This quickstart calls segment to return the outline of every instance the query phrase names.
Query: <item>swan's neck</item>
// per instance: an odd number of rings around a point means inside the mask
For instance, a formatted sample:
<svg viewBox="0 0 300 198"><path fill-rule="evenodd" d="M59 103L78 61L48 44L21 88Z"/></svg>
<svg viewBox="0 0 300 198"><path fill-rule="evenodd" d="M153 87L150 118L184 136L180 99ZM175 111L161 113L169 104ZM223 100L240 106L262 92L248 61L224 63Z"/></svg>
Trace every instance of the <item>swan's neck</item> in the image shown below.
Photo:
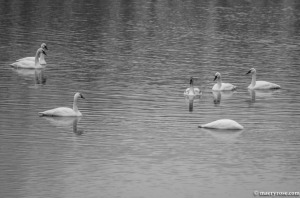
<svg viewBox="0 0 300 198"><path fill-rule="evenodd" d="M41 52L37 51L35 57L35 64L36 66L39 65L39 59L40 53Z"/></svg>
<svg viewBox="0 0 300 198"><path fill-rule="evenodd" d="M193 88L193 81L190 85L190 88Z"/></svg>
<svg viewBox="0 0 300 198"><path fill-rule="evenodd" d="M45 61L45 55L42 53L41 52L39 60L42 61L46 62Z"/></svg>
<svg viewBox="0 0 300 198"><path fill-rule="evenodd" d="M192 92L192 94L195 94L193 85L193 81L191 81L190 86L190 92Z"/></svg>
<svg viewBox="0 0 300 198"><path fill-rule="evenodd" d="M218 87L221 88L222 84L222 80L220 76L217 80Z"/></svg>
<svg viewBox="0 0 300 198"><path fill-rule="evenodd" d="M256 83L256 73L253 73L252 76L251 86L254 87Z"/></svg>
<svg viewBox="0 0 300 198"><path fill-rule="evenodd" d="M79 111L77 105L77 101L78 97L76 96L74 96L73 109L76 113L77 112Z"/></svg>

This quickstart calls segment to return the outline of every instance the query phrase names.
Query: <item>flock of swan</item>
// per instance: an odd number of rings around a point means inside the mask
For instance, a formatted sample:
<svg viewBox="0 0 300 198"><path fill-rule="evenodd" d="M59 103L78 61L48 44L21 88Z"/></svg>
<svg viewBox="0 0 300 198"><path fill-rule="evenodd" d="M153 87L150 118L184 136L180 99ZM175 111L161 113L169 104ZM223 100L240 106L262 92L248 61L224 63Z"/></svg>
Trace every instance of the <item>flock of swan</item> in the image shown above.
<svg viewBox="0 0 300 198"><path fill-rule="evenodd" d="M47 45L43 42L41 46L37 51L35 57L27 57L19 59L15 62L10 65L15 68L30 69L39 69L45 67L46 62L45 60L46 50L48 50ZM84 99L84 96L78 92L74 94L73 108L64 107L60 107L44 111L45 112L39 112L39 116L49 116L72 117L79 117L83 115L79 110L77 106L77 102L78 98ZM221 119L210 123L204 124L199 126L199 128L224 129L237 129L242 130L244 127L237 122L233 120L227 119ZM253 90L281 89L281 87L277 84L265 81L256 81L256 71L253 67L246 74L252 74L252 79L251 83L248 87L248 89ZM223 83L222 80L221 75L218 71L215 75L214 81L218 81L212 88L213 91L231 91L236 90L237 87L229 83ZM193 83L194 79L192 76L190 79L190 87L185 90L184 95L187 96L198 96L202 94L199 88L194 87Z"/></svg>
<svg viewBox="0 0 300 198"><path fill-rule="evenodd" d="M237 122L233 120L227 119L221 119L202 125L200 125L199 128L223 129L227 129L232 130L236 129L239 130L243 129L244 127ZM256 81L256 71L253 67L245 74L250 74L252 75L252 79L251 83L248 87L248 89L253 90L263 90L276 89L280 89L281 87L277 84L265 81ZM221 77L221 75L218 71L215 75L214 81L218 82L212 87L212 91L231 91L236 90L237 86L235 86L229 83L223 83ZM194 87L193 84L193 77L191 77L190 80L190 87L185 90L184 95L187 96L197 96L202 94L199 88Z"/></svg>

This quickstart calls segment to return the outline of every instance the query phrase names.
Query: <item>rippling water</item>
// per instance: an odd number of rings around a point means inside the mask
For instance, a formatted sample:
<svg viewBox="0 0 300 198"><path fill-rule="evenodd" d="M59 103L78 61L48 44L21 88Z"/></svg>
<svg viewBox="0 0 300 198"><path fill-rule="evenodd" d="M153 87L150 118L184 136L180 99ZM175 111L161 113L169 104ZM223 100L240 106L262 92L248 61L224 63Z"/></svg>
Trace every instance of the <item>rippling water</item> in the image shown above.
<svg viewBox="0 0 300 198"><path fill-rule="evenodd" d="M253 197L253 191L299 191L300 167L300 139L299 128L300 102L299 77L300 3L296 1L241 1L157 1L105 1L10 1L0 0L0 132L0 197L173 197ZM17 59L27 56L32 56L43 41L48 44L47 68L38 71L30 70L12 69L9 65ZM79 101L79 108L84 116L78 119L68 118L50 118L38 117L38 112L60 106L72 106L73 94L79 90L87 99ZM238 132L201 129L197 126L221 118L229 118L237 121L246 128ZM247 91L252 77L244 75L252 66L257 69L258 80L270 81L281 85L282 89L274 91ZM239 86L236 92L211 93L214 75L217 71L221 73L224 81ZM188 87L190 76L196 77L195 85L203 91L203 95L193 100L184 97L183 92Z"/></svg>

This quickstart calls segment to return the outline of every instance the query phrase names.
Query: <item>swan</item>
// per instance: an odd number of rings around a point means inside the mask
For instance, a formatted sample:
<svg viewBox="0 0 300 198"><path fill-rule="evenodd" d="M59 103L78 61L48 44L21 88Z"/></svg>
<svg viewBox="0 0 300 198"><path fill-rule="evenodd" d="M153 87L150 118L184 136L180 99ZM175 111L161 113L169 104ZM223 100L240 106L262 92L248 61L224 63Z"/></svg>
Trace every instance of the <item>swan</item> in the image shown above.
<svg viewBox="0 0 300 198"><path fill-rule="evenodd" d="M24 58L19 59L16 61L24 61L26 60L35 62L33 61L35 61L35 57L26 57ZM42 64L47 64L45 60L45 58L44 54L41 54L39 59L39 63ZM43 50L48 50L47 45L44 43L43 44L42 42L41 47Z"/></svg>
<svg viewBox="0 0 300 198"><path fill-rule="evenodd" d="M39 48L36 53L35 57L35 61L34 62L29 60L18 61L14 63L11 64L12 67L16 68L33 69L44 68L39 62L39 58L41 55L42 54L46 55L46 52L41 48Z"/></svg>
<svg viewBox="0 0 300 198"><path fill-rule="evenodd" d="M235 88L237 87L229 83L222 83L221 74L218 72L216 72L215 76L214 81L217 80L217 82L212 88L213 91L229 91L237 89Z"/></svg>
<svg viewBox="0 0 300 198"><path fill-rule="evenodd" d="M187 96L196 96L201 94L200 89L198 88L194 88L193 83L193 79L195 78L191 77L190 80L190 87L185 90L184 95Z"/></svg>
<svg viewBox="0 0 300 198"><path fill-rule="evenodd" d="M250 74L252 75L252 79L251 83L248 87L248 89L254 90L255 89L278 89L282 88L278 85L277 84L265 81L256 81L256 70L253 68L252 68L245 74Z"/></svg>
<svg viewBox="0 0 300 198"><path fill-rule="evenodd" d="M202 125L199 126L199 128L203 128L220 129L237 130L240 130L244 128L244 127L235 121L234 120L226 119L222 119L218 120Z"/></svg>
<svg viewBox="0 0 300 198"><path fill-rule="evenodd" d="M77 92L74 96L73 109L66 107L61 107L49 110L43 112L39 112L39 115L42 116L67 116L71 117L76 116L82 116L82 113L78 110L77 103L78 98L82 98L85 99L81 93Z"/></svg>

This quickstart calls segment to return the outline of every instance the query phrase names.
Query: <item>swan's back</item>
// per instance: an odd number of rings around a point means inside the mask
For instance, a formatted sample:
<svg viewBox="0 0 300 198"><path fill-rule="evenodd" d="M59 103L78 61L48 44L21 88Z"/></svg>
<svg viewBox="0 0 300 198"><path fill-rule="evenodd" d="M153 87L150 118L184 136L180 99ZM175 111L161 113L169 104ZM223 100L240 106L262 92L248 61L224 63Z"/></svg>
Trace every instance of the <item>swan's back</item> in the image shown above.
<svg viewBox="0 0 300 198"><path fill-rule="evenodd" d="M35 57L26 57L24 58L18 59L17 62L28 61L36 62L35 61ZM39 55L41 56L39 59L39 63L42 64L47 64L44 58L44 57L42 59L42 56L44 56L43 54Z"/></svg>
<svg viewBox="0 0 300 198"><path fill-rule="evenodd" d="M79 112L80 111L76 112L72 109L67 107L59 107L54 109L53 109L42 112L39 112L39 115L42 116L79 116L83 115Z"/></svg>
<svg viewBox="0 0 300 198"><path fill-rule="evenodd" d="M26 58L22 58L15 61L19 61L17 62L21 61L35 61L35 57L24 57Z"/></svg>
<svg viewBox="0 0 300 198"><path fill-rule="evenodd" d="M218 84L216 84L214 85L212 89L212 90L217 91L231 91L236 90L237 87L229 83L222 83L220 88Z"/></svg>
<svg viewBox="0 0 300 198"><path fill-rule="evenodd" d="M278 89L282 88L278 85L277 84L265 81L256 81L255 85L253 88L250 84L248 88L251 89Z"/></svg>
<svg viewBox="0 0 300 198"><path fill-rule="evenodd" d="M190 95L191 96L192 95L196 95L194 96L199 95L201 94L201 93L199 88L193 88L194 92L193 92L191 88L187 88L184 93L184 95L187 95L185 96Z"/></svg>
<svg viewBox="0 0 300 198"><path fill-rule="evenodd" d="M11 64L12 67L17 68L29 68L27 69L34 68L41 68L43 67L39 64L36 65L34 61L26 60L22 60L24 61L19 61Z"/></svg>
<svg viewBox="0 0 300 198"><path fill-rule="evenodd" d="M244 127L235 121L234 120L226 119L221 119L219 120L218 120L202 125L199 126L199 128L204 128L219 129L223 129L236 130L240 130L244 128Z"/></svg>

